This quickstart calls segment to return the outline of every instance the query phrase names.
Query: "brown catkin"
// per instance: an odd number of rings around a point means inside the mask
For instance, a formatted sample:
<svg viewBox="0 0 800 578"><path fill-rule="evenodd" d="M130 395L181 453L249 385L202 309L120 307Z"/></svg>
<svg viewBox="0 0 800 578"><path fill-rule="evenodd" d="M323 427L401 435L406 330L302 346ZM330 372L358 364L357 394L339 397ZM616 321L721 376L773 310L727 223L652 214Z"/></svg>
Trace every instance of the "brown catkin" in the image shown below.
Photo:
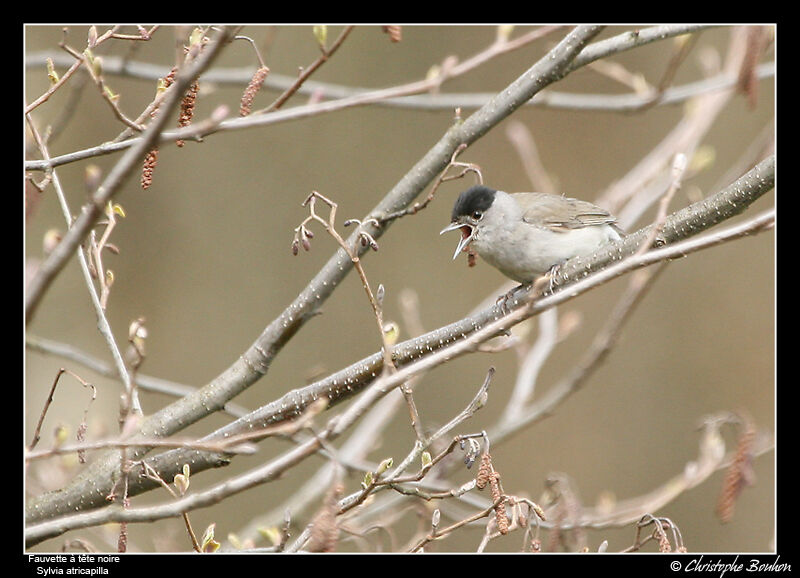
<svg viewBox="0 0 800 578"><path fill-rule="evenodd" d="M495 507L496 523L500 534L504 535L508 534L509 528L509 524L506 507L507 503L507 499L504 496L499 503Z"/></svg>
<svg viewBox="0 0 800 578"><path fill-rule="evenodd" d="M158 148L154 148L146 155L144 160L141 178L141 183L142 189L148 189L152 183L153 174L158 158Z"/></svg>
<svg viewBox="0 0 800 578"><path fill-rule="evenodd" d="M746 32L746 47L744 56L738 73L737 86L738 90L746 96L747 102L750 108L755 108L757 101L757 82L756 67L769 41L769 31L767 27L763 26L748 26Z"/></svg>
<svg viewBox="0 0 800 578"><path fill-rule="evenodd" d="M666 533L663 529L658 530L659 551L662 553L669 553L672 549Z"/></svg>
<svg viewBox="0 0 800 578"><path fill-rule="evenodd" d="M117 551L120 553L125 553L127 550L127 523L123 521L120 525L120 532L118 538Z"/></svg>
<svg viewBox="0 0 800 578"><path fill-rule="evenodd" d="M307 546L308 551L313 552L333 552L337 543L339 531L335 519L335 513L329 509L324 509L316 517L311 527L309 540Z"/></svg>
<svg viewBox="0 0 800 578"><path fill-rule="evenodd" d="M476 487L481 490L485 488L489 480L492 470L491 458L488 453L484 453L481 458L479 469L476 478Z"/></svg>
<svg viewBox="0 0 800 578"><path fill-rule="evenodd" d="M321 508L315 515L311 523L310 536L306 549L310 552L334 552L339 536L339 530L336 519L338 511L338 499L341 495L344 489L341 484L335 484L327 494Z"/></svg>
<svg viewBox="0 0 800 578"><path fill-rule="evenodd" d="M507 505L507 498L503 496L500 484L500 473L494 472L489 478L492 502L496 502L495 508L496 522L499 532L503 535L507 534L509 528L506 505Z"/></svg>
<svg viewBox="0 0 800 578"><path fill-rule="evenodd" d="M752 423L748 419L744 425L744 430L739 437L735 457L726 472L720 497L717 506L717 514L720 520L724 523L730 522L734 514L735 503L744 486L751 483L752 473L751 469L752 451L752 446L755 438L756 430Z"/></svg>
<svg viewBox="0 0 800 578"><path fill-rule="evenodd" d="M391 42L396 43L402 41L402 26L398 25L385 25L381 28L390 38Z"/></svg>
<svg viewBox="0 0 800 578"><path fill-rule="evenodd" d="M188 126L192 122L199 85L197 81L194 81L188 90L181 102L180 115L179 114L178 126L183 127ZM177 147L184 147L185 141L179 138L176 142Z"/></svg>
<svg viewBox="0 0 800 578"><path fill-rule="evenodd" d="M154 148L146 155L144 159L141 180L141 185L143 189L147 189L151 186L154 170L157 163L158 149ZM177 71L177 67L173 67L169 73L161 80L161 89L164 90L170 86L173 82ZM154 117L158 109L157 104L150 112L151 118Z"/></svg>
<svg viewBox="0 0 800 578"><path fill-rule="evenodd" d="M489 477L491 496L492 502L497 502L500 498L502 496L502 492L500 486L500 477L499 473L495 472Z"/></svg>
<svg viewBox="0 0 800 578"><path fill-rule="evenodd" d="M251 112L252 105L255 97L262 85L269 72L269 67L263 66L258 69L254 74L251 80L243 94L240 106L240 117L248 116Z"/></svg>
<svg viewBox="0 0 800 578"><path fill-rule="evenodd" d="M543 521L547 521L545 513L541 506L535 503L533 503L531 507L538 517Z"/></svg>
<svg viewBox="0 0 800 578"><path fill-rule="evenodd" d="M177 71L177 66L174 66L171 70L163 79L163 86L166 90L174 81L175 76Z"/></svg>
<svg viewBox="0 0 800 578"><path fill-rule="evenodd" d="M77 434L76 438L78 442L83 442L85 439L88 426L85 420L82 420L78 427ZM77 456L80 464L86 464L86 454L85 450L77 450Z"/></svg>

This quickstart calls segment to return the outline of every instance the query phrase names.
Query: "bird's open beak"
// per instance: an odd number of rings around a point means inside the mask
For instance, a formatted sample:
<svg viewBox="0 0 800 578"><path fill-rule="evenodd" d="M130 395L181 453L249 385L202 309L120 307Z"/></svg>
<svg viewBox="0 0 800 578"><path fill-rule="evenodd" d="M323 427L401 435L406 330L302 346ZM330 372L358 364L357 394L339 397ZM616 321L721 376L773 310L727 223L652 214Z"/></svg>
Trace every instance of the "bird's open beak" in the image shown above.
<svg viewBox="0 0 800 578"><path fill-rule="evenodd" d="M475 235L476 228L468 224L453 222L441 231L440 230L440 235L447 232L455 230L460 230L461 234L461 238L453 255L454 260L473 239Z"/></svg>

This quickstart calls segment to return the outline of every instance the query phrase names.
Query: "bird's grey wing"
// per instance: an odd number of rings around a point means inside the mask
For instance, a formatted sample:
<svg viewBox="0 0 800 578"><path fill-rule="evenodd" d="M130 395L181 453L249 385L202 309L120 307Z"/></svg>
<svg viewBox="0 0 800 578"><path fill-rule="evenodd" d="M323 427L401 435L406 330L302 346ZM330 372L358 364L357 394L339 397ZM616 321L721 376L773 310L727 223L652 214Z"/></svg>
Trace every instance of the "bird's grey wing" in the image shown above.
<svg viewBox="0 0 800 578"><path fill-rule="evenodd" d="M586 201L555 195L543 193L517 193L516 199L524 207L523 220L528 223L549 228L555 231L565 231L565 230L605 224L614 224L616 219L608 212Z"/></svg>

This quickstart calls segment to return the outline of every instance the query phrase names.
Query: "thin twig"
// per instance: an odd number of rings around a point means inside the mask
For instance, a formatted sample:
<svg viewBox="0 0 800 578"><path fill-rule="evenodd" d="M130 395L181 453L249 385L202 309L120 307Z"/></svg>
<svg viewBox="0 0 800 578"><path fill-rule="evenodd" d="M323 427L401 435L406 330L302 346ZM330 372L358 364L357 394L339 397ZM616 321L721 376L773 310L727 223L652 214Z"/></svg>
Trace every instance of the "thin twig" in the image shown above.
<svg viewBox="0 0 800 578"><path fill-rule="evenodd" d="M312 234L305 225L312 220L321 223L325 229L335 240L340 247L346 252L359 276L375 317L382 343L382 349L384 360L384 370L388 371L394 368L391 352L391 345L387 339L385 327L383 320L382 306L372 289L358 255L339 234L335 225L335 217L338 204L316 191L312 192L301 205L308 206L310 214L296 229L292 246L293 253L297 254L299 245L309 251ZM355 223L359 226L360 241L364 246L368 245L374 250L378 250L378 245L369 233L362 228L362 223L356 219L350 219L345 222L345 226ZM327 219L320 216L315 212L315 207L317 198L329 206L330 212Z"/></svg>
<svg viewBox="0 0 800 578"><path fill-rule="evenodd" d="M133 441L116 439L82 443L70 445L60 445L51 449L35 451L27 451L24 460L28 461L90 450L150 447L155 448L179 448L227 454L238 454L249 455L256 452L255 446L244 443L249 439L262 439L270 434L262 432L255 432L250 436L243 434L231 440L224 440L212 442L205 442L188 439L168 439L162 438L137 440Z"/></svg>
<svg viewBox="0 0 800 578"><path fill-rule="evenodd" d="M32 440L26 451L30 454L40 440L40 433L43 422L49 408L52 403L57 385L61 376L65 373L70 375L80 382L83 386L91 388L93 391L92 399L96 398L96 388L90 383L83 379L75 373L65 368L60 368L57 372L41 413L34 430ZM55 448L48 451L58 451L59 448Z"/></svg>
<svg viewBox="0 0 800 578"><path fill-rule="evenodd" d="M659 83L655 89L648 97L648 100L644 102L639 110L642 111L654 106L663 98L666 91L673 81L677 73L678 69L696 43L699 36L698 34L679 37L677 48L673 50L670 59Z"/></svg>
<svg viewBox="0 0 800 578"><path fill-rule="evenodd" d="M438 530L434 533L428 534L409 549L409 552L418 552L426 545L431 542L445 537L460 528L490 515L494 512L497 505L507 498L503 495L485 509L469 516L445 528Z"/></svg>
<svg viewBox="0 0 800 578"><path fill-rule="evenodd" d="M90 265L82 250L78 247L77 254L78 260L90 298L98 320L98 330L103 337L111 353L118 374L123 384L125 394L128 398L128 407L135 413L141 414L142 410L135 388L131 381L130 376L104 311L104 305L93 284ZM52 175L53 184L62 213L68 225L73 225L72 216L66 201L66 196L57 173L54 169ZM30 116L26 115L29 128L44 158L49 158L49 151L47 145L41 137ZM32 313L35 303L27 301L27 311ZM63 245L64 238L55 249L57 250ZM42 296L38 294L33 298L37 300ZM44 282L49 283L50 279Z"/></svg>
<svg viewBox="0 0 800 578"><path fill-rule="evenodd" d="M295 82L289 87L270 105L264 109L253 113L254 116L274 111L282 107L289 98L296 93L306 80L334 54L354 28L352 25L345 27L333 44L328 48L321 47L322 54L309 66L302 70Z"/></svg>
<svg viewBox="0 0 800 578"><path fill-rule="evenodd" d="M371 485L352 496L345 497L340 503L340 511L344 512L362 503L373 491L382 487L393 486L402 483L421 480L432 467L452 452L456 445L467 439L478 437L486 438L484 433L461 436L456 436L449 446L426 464L415 474L408 476L400 476L410 465L418 460L424 451L432 445L434 441L446 435L456 427L470 417L487 402L488 389L495 371L494 368L490 368L483 383L469 405L456 416L426 439L418 439L412 450L396 468L381 479L374 479Z"/></svg>
<svg viewBox="0 0 800 578"><path fill-rule="evenodd" d="M48 100L57 90L61 88L72 75L85 63L92 78L97 83L98 79L84 56L68 48L63 40L60 46L72 55L75 60L71 64L66 72L58 80L49 87L47 91L26 107L25 112L27 114L31 112L40 105ZM145 31L140 28L140 35L122 35L115 32L118 27L114 27L101 36L93 40L88 48L93 49L109 38L125 40L149 40L152 34L159 26L153 26L150 31ZM109 102L117 115L127 124L141 130L141 127L137 127L123 115L114 102L109 100ZM100 88L104 98L108 100L105 91Z"/></svg>
<svg viewBox="0 0 800 578"><path fill-rule="evenodd" d="M383 225L396 219L409 215L413 215L425 208L433 199L439 187L442 183L464 177L467 173L474 172L477 176L478 184L483 184L483 178L479 166L473 163L457 162L455 159L461 152L467 148L467 144L462 144L455 149L448 164L438 177L431 187L430 191L424 200L420 202L416 202L412 205L401 210L384 215L379 219L379 223ZM462 171L455 175L448 175L448 170L459 167Z"/></svg>
<svg viewBox="0 0 800 578"><path fill-rule="evenodd" d="M173 498L178 498L178 494L161 478L155 470L150 467L145 462L141 462L144 468L144 474L147 478L155 481L162 487L167 490ZM194 550L197 552L202 552L202 548L193 529L187 512L183 512L181 515L183 519Z"/></svg>
<svg viewBox="0 0 800 578"><path fill-rule="evenodd" d="M651 225L647 235L641 244L636 254L642 254L651 248L655 244L663 244L663 240L659 240L659 236L667 218L669 205L675 194L680 188L682 178L687 166L687 159L686 155L682 153L677 153L673 159L671 179L667 190L661 199L655 219Z"/></svg>
<svg viewBox="0 0 800 578"><path fill-rule="evenodd" d="M114 378L120 378L113 366L69 344L32 335L27 333L25 345L28 350L48 355L53 355L82 365L103 376ZM139 373L131 376L137 388L167 395L173 397L182 397L196 391L196 387L148 375ZM238 404L230 402L221 410L236 418L247 414L249 410Z"/></svg>

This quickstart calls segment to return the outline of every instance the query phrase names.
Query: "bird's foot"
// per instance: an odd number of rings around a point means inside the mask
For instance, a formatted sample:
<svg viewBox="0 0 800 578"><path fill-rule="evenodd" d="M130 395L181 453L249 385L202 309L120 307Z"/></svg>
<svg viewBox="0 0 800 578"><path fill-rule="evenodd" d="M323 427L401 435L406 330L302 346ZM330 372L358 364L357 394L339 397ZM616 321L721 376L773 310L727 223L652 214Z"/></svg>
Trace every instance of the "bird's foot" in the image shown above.
<svg viewBox="0 0 800 578"><path fill-rule="evenodd" d="M496 305L501 307L502 312L504 315L510 312L511 310L509 302L514 295L519 291L525 288L531 286L529 285L522 284L513 288L504 294L499 297L496 302Z"/></svg>

